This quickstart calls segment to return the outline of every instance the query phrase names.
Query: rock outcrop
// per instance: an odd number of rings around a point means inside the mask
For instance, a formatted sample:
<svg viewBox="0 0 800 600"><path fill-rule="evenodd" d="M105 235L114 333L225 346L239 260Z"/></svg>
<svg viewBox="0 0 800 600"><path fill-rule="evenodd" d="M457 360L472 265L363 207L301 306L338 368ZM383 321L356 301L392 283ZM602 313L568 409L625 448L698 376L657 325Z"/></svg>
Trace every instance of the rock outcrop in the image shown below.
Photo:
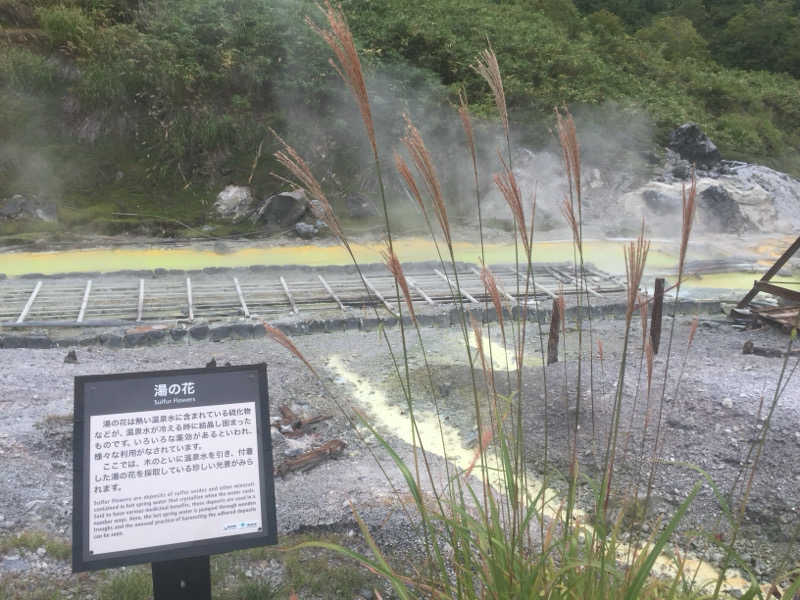
<svg viewBox="0 0 800 600"><path fill-rule="evenodd" d="M19 194L15 194L9 198L0 200L0 220L13 220L26 219L39 220L49 222L55 222L57 219L57 208L55 203L51 201L45 200L36 195L26 196Z"/></svg>
<svg viewBox="0 0 800 600"><path fill-rule="evenodd" d="M300 189L294 191L277 194L264 199L256 207L252 215L253 222L262 224L272 228L288 229L293 227L304 218L310 206L304 190Z"/></svg>
<svg viewBox="0 0 800 600"><path fill-rule="evenodd" d="M374 203L358 193L352 193L346 196L345 201L347 212L350 218L355 219L364 219L374 217L378 215L378 211Z"/></svg>
<svg viewBox="0 0 800 600"><path fill-rule="evenodd" d="M706 135L696 123L687 123L677 128L671 133L668 147L675 152L683 159L695 164L702 169L710 169L719 164L722 158L717 147Z"/></svg>
<svg viewBox="0 0 800 600"><path fill-rule="evenodd" d="M218 194L214 206L217 213L220 217L237 222L249 217L252 213L253 209L254 197L251 188L244 186L228 185Z"/></svg>

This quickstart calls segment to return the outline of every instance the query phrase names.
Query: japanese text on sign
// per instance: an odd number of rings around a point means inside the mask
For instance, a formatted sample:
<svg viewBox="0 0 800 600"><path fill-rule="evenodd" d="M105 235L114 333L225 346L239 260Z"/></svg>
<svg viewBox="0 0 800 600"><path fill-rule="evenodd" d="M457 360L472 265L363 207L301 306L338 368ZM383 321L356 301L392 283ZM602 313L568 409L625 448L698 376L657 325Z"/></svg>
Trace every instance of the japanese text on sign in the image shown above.
<svg viewBox="0 0 800 600"><path fill-rule="evenodd" d="M89 465L89 551L95 555L137 548L178 543L190 540L206 539L261 530L261 498L257 484L259 467L255 402L199 406L129 413L91 416L89 434L91 449ZM161 384L154 384L155 398L172 398L179 393L187 397L194 392L193 384L167 384L165 396L161 396Z"/></svg>

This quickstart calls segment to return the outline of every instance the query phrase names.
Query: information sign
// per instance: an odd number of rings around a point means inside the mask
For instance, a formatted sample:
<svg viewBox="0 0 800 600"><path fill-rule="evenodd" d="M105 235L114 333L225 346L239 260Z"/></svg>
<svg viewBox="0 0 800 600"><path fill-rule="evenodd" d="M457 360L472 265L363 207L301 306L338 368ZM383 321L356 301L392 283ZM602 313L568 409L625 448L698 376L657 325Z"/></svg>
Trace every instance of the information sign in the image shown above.
<svg viewBox="0 0 800 600"><path fill-rule="evenodd" d="M75 377L73 519L73 571L84 571L124 565L195 557L276 543L275 503L266 373L266 364L244 366Z"/></svg>

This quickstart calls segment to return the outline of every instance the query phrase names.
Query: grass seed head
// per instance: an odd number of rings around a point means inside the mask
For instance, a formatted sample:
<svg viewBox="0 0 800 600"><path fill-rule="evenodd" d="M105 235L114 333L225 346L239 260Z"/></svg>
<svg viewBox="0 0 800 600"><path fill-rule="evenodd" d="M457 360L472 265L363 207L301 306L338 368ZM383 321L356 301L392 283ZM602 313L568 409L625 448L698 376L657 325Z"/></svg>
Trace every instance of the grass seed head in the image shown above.
<svg viewBox="0 0 800 600"><path fill-rule="evenodd" d="M310 363L289 338L283 332L267 323L262 323L268 337L272 339L290 352L303 362L314 375L317 375L316 371Z"/></svg>
<svg viewBox="0 0 800 600"><path fill-rule="evenodd" d="M395 152L393 155L396 169L405 183L406 187L416 201L423 214L427 217L427 212L420 192L416 182L406 161L399 153Z"/></svg>
<svg viewBox="0 0 800 600"><path fill-rule="evenodd" d="M466 98L466 97L462 89L459 93L459 103L458 112L467 140L473 162L475 164L477 160L476 149L474 138L474 133Z"/></svg>
<svg viewBox="0 0 800 600"><path fill-rule="evenodd" d="M480 53L472 67L478 74L486 80L494 96L495 103L501 118L502 123L507 137L509 134L509 125L507 107L502 79L497 58L490 43L487 48Z"/></svg>
<svg viewBox="0 0 800 600"><path fill-rule="evenodd" d="M298 152L273 130L269 129L283 148L274 153L275 158L296 178L298 182L292 182L278 175L272 174L282 180L305 189L312 198L311 207L315 217L322 220L337 237L343 241L344 237L340 224L319 182L313 174L307 162L300 156Z"/></svg>
<svg viewBox="0 0 800 600"><path fill-rule="evenodd" d="M493 302L496 312L501 330L504 330L504 324L503 309L499 289L495 278L491 270L486 265L482 265L480 277Z"/></svg>
<svg viewBox="0 0 800 600"><path fill-rule="evenodd" d="M527 255L530 255L530 242L526 225L524 212L522 202L522 195L515 176L512 170L508 164L498 152L499 158L503 169L502 173L493 175L495 183L509 206L510 209Z"/></svg>
<svg viewBox="0 0 800 600"><path fill-rule="evenodd" d="M359 108L374 154L377 156L377 146L374 126L366 87L360 60L348 23L340 6L333 6L329 0L324 0L323 4L318 6L323 13L327 22L327 27L322 27L309 18L305 20L313 31L323 39L334 53L335 59L330 59L330 63L350 89Z"/></svg>
<svg viewBox="0 0 800 600"><path fill-rule="evenodd" d="M412 123L408 115L403 115L406 122L406 131L402 141L406 147L418 172L424 183L431 198L434 211L448 246L452 246L452 240L449 221L440 182L431 157L419 131Z"/></svg>
<svg viewBox="0 0 800 600"><path fill-rule="evenodd" d="M580 146L578 141L575 123L571 114L565 107L563 111L558 109L555 110L559 143L562 151L562 157L567 176L568 183L570 190L570 196L576 195L579 203L580 201L581 187L581 169Z"/></svg>
<svg viewBox="0 0 800 600"><path fill-rule="evenodd" d="M624 248L624 252L627 280L627 304L626 319L629 324L635 308L637 295L641 282L650 246L649 240L645 240L644 234L645 226L643 219L642 224L641 233L637 239Z"/></svg>
<svg viewBox="0 0 800 600"><path fill-rule="evenodd" d="M408 284L403 272L402 265L391 247L387 245L386 249L382 252L382 256L387 267L394 277L398 284L402 292L410 313L410 315L415 324L417 322L411 296L409 290Z"/></svg>
<svg viewBox="0 0 800 600"><path fill-rule="evenodd" d="M679 282L682 278L688 244L693 224L696 210L696 178L694 168L691 173L691 180L688 194L684 183L682 190L682 224L678 274Z"/></svg>

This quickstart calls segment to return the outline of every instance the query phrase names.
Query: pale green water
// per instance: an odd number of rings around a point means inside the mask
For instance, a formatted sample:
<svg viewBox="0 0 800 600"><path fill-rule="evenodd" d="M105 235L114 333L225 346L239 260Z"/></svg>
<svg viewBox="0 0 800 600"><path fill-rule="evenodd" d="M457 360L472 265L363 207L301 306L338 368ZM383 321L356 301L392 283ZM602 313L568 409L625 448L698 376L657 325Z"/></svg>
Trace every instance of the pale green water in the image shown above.
<svg viewBox="0 0 800 600"><path fill-rule="evenodd" d="M251 246L226 253L217 253L210 247L106 248L44 252L14 252L0 255L0 272L10 276L32 273L52 274L67 272L107 272L129 269L153 269L157 268L191 270L209 267L244 267L254 265L307 265L314 266L351 264L350 257L340 245L287 245L264 247ZM624 273L623 241L588 241L584 244L585 260L608 273ZM759 275L752 273L724 273L686 279L685 288L712 288L734 290L749 290ZM438 261L435 245L427 238L408 238L395 241L395 249L401 262ZM535 262L570 262L575 257L571 241L548 241L534 243L533 258ZM677 262L675 244L653 243L647 261L648 268L661 271L673 268ZM487 264L513 263L515 259L514 245L507 243L484 244ZM357 260L362 264L382 262L381 252L386 248L382 243L352 244ZM455 242L454 247L457 260L478 263L481 252L479 243ZM794 278L794 284L800 284L800 279ZM768 255L766 248L758 248ZM765 261L765 271L770 262Z"/></svg>
<svg viewBox="0 0 800 600"><path fill-rule="evenodd" d="M240 267L254 265L339 265L350 264L350 258L341 246L302 245L298 246L250 247L223 254L215 252L210 248L107 248L45 252L19 252L0 256L0 271L10 276L32 273L50 274L63 272L90 271L106 272L127 269L200 269L206 267ZM613 272L624 272L622 242L586 242L586 259L601 269ZM413 238L398 240L395 244L395 251L402 262L438 260L434 244L426 239ZM533 259L537 262L572 261L573 247L570 242L539 242L534 245ZM511 263L515 257L513 244L485 244L487 263ZM384 248L382 243L352 244L357 258L362 263L382 262L381 252ZM480 244L456 241L455 250L457 260L477 262L480 256ZM647 264L657 267L669 267L675 260L661 248L654 245Z"/></svg>

